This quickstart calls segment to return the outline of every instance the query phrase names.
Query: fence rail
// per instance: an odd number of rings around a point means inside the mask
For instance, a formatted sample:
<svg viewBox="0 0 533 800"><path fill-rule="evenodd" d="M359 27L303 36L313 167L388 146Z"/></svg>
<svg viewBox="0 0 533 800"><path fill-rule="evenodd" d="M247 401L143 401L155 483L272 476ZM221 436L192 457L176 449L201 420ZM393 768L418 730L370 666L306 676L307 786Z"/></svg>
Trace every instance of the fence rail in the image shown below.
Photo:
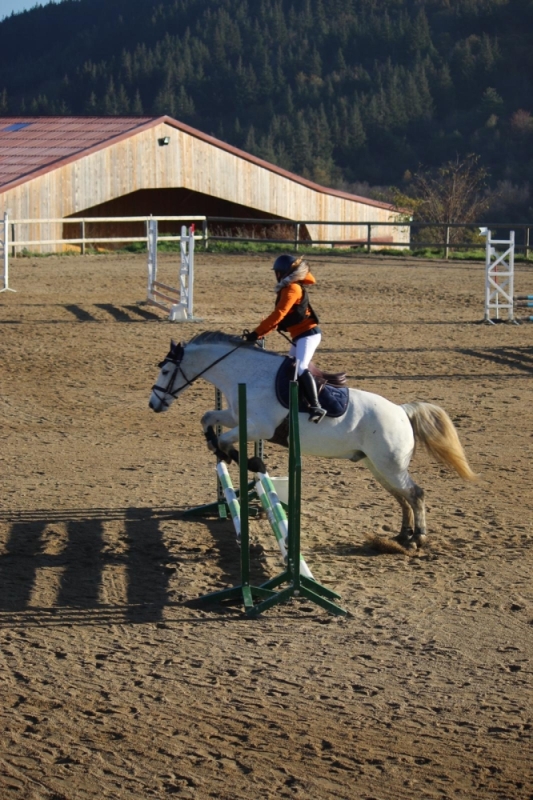
<svg viewBox="0 0 533 800"><path fill-rule="evenodd" d="M26 249L31 246L46 247L60 245L80 245L81 254L86 254L86 246L92 244L98 245L128 243L147 243L149 222L152 218L160 222L196 223L201 221L203 229L205 226L206 216L151 216L99 217L51 218L25 218L13 220L9 220L11 230L10 243L11 253L14 257L22 249ZM21 238L16 236L16 226L23 225L55 225L54 224L71 225L77 224L80 228L81 236L76 238L57 238L45 239ZM86 236L86 224L101 224L136 223L144 224L145 230L144 235L132 236ZM159 241L173 241L180 242L181 232L173 234L163 234L158 236ZM195 238L205 240L204 232Z"/></svg>
<svg viewBox="0 0 533 800"><path fill-rule="evenodd" d="M522 232L522 243L516 243L516 250L525 252L526 258L532 248L530 241L530 232L533 224L519 223L515 224L501 223L440 223L417 221L361 221L357 222L332 220L296 220L219 217L210 216L206 218L206 225L219 223L254 226L288 226L293 228L295 234L291 239L250 236L234 236L209 234L209 241L255 242L260 238L265 238L271 244L293 242L296 249L305 242L300 239L299 233L302 226L313 225L332 225L336 226L366 228L366 236L355 241L329 239L312 241L312 245L347 246L357 246L366 248L367 252L379 245L392 248L416 249L433 247L443 249L447 259L451 250L473 248L472 242L465 243L451 241L451 231L458 229L462 229L477 233L482 229L507 232L511 230ZM410 241L383 241L372 236L372 228L410 228ZM443 230L443 240L430 239L413 241L412 234L429 229ZM485 245L483 240L479 244L483 249Z"/></svg>
<svg viewBox="0 0 533 800"><path fill-rule="evenodd" d="M9 246L13 256L30 247L55 247L61 245L79 245L82 254L86 254L88 245L147 243L149 221L154 218L159 224L164 222L201 223L201 227L195 237L208 250L210 242L252 242L265 241L271 244L283 244L297 249L306 245L324 245L334 247L359 247L369 252L377 248L409 249L434 248L442 249L446 259L452 250L469 249L476 246L473 242L454 242L452 232L458 229L462 229L477 233L481 228L507 233L512 229L516 232L516 251L524 253L527 258L531 249L530 232L533 224L481 223L438 223L415 221L390 221L291 220L266 218L240 218L220 216L155 216L85 217L40 219L30 218L9 220L10 229ZM16 235L20 225L76 225L80 226L80 235L75 238L25 238ZM336 239L306 240L301 237L306 226L327 226L351 227L366 230L366 235L351 239ZM144 223L144 233L137 236L87 236L87 226L93 224L119 224L124 223ZM376 228L409 229L409 241L374 235ZM180 232L159 234L158 240L179 243ZM292 232L291 236L268 236L268 230L278 226ZM413 234L420 236L426 230L430 230L433 235L423 239L414 239ZM434 231L442 231L442 237L437 241L433 237ZM225 231L220 231L221 226L225 227Z"/></svg>

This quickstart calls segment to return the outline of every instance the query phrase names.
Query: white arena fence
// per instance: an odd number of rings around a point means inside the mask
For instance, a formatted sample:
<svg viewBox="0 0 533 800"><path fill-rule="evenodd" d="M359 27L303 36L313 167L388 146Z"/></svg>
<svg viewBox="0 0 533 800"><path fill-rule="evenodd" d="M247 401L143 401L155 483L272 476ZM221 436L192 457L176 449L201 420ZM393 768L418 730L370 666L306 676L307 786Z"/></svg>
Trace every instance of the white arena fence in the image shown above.
<svg viewBox="0 0 533 800"><path fill-rule="evenodd" d="M11 256L30 253L60 252L70 247L77 247L82 255L90 251L90 246L101 246L148 242L148 227L151 219L156 219L161 230L163 221L178 221L196 224L196 241L201 240L204 249L208 250L211 242L229 242L278 244L298 250L300 246L356 247L367 252L388 248L414 251L426 248L441 249L446 260L455 250L473 249L472 241L452 242L452 232L456 229L478 232L481 225L502 233L501 239L512 227L517 233L515 252L524 254L527 260L531 252L530 233L532 225L522 223L514 225L495 223L436 223L410 220L394 221L361 220L348 222L343 220L300 220L222 217L218 216L139 216L122 217L74 217L55 219L9 219L9 251ZM116 235L107 237L102 235L86 236L92 224L114 225L125 223L144 223L144 233L136 236ZM333 236L321 240L300 238L301 231L308 226L325 226L330 230L338 228L351 230L356 239L345 233L340 239ZM64 236L64 225L78 226L79 236L71 238ZM159 242L179 241L180 233L159 235ZM276 228L286 229L283 238L276 237Z"/></svg>
<svg viewBox="0 0 533 800"><path fill-rule="evenodd" d="M205 238L206 218L203 216L161 216L139 217L92 217L68 219L53 219L43 220L29 219L9 220L7 212L0 224L0 257L2 261L2 287L0 291L15 291L9 287L9 255L16 255L17 250L35 247L51 251L59 245L79 245L81 253L85 254L87 244L97 244L101 246L108 244L137 243L146 243L148 256L148 274L147 303L155 306L167 313L171 321L193 321L194 250L195 240ZM157 258L158 244L162 242L174 242L180 244L180 263L177 283L175 287L160 282L157 278ZM82 238L15 239L15 230L17 225L54 225L75 224L81 226ZM100 235L91 238L85 237L85 225L91 223L106 223L114 224L118 223L145 223L145 236L122 236L104 237ZM189 228L182 224L180 234L160 234L158 230L158 222L189 223ZM197 222L201 223L202 233L196 235L195 226Z"/></svg>
<svg viewBox="0 0 533 800"><path fill-rule="evenodd" d="M9 220L9 248L11 256L15 257L19 254L30 252L58 252L72 246L78 246L82 255L86 254L88 245L101 246L123 244L144 243L148 246L150 221L156 220L158 225L163 222L200 223L202 227L202 234L196 237L206 240L206 216L146 216L54 218L47 219L25 218ZM88 225L95 224L108 224L114 226L127 223L141 223L144 227L144 233L136 236L115 235L107 237L100 234L89 237L85 234ZM58 230L58 225L62 231L64 225L77 225L81 236L73 238L53 236L49 237L43 236L34 237L20 234L20 228L26 235L36 231L41 232ZM181 233L158 234L158 242L180 242Z"/></svg>

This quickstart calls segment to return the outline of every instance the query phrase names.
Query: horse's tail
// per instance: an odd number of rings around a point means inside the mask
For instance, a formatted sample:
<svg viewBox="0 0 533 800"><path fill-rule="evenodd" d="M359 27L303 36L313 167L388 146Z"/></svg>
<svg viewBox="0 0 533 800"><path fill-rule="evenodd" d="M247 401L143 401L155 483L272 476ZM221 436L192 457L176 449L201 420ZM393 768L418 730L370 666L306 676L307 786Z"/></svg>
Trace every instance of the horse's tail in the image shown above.
<svg viewBox="0 0 533 800"><path fill-rule="evenodd" d="M455 426L446 412L439 406L424 402L414 402L401 405L410 420L414 433L415 439L421 441L428 451L438 460L451 467L463 478L467 480L475 480L476 476L469 466Z"/></svg>

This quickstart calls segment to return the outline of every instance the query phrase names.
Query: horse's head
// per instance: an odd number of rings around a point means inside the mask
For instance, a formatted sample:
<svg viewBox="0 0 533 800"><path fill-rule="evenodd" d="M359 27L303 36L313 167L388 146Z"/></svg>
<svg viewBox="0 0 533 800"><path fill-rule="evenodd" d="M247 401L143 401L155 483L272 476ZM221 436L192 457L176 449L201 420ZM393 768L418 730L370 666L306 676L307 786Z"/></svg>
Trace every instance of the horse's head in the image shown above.
<svg viewBox="0 0 533 800"><path fill-rule="evenodd" d="M246 344L241 338L220 332L213 332L207 331L197 335L184 345L171 341L170 351L159 365L161 370L156 383L153 387L148 406L157 413L167 410L175 399L186 387L191 385L200 377L214 383L213 376L213 368L233 353L239 350ZM245 349L253 349L248 345Z"/></svg>
<svg viewBox="0 0 533 800"><path fill-rule="evenodd" d="M152 391L149 402L149 408L158 413L167 410L178 395L189 383L181 368L181 364L186 350L182 344L171 341L170 350L161 363L159 363L160 371L156 384L152 387Z"/></svg>

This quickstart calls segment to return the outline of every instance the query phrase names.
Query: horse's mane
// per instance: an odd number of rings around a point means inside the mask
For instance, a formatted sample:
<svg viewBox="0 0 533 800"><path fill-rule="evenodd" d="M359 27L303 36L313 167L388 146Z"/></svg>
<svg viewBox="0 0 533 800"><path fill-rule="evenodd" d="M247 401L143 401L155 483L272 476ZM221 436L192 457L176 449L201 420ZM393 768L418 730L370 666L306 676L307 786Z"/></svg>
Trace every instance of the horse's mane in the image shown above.
<svg viewBox="0 0 533 800"><path fill-rule="evenodd" d="M226 333L222 331L205 331L196 335L190 340L188 344L227 344L235 347L241 345L248 348L253 347L252 343L245 342L240 336ZM254 352L268 353L269 352L279 356L281 354L270 351L258 347L254 347Z"/></svg>
<svg viewBox="0 0 533 800"><path fill-rule="evenodd" d="M235 348L241 346L247 349L253 349L254 353L273 355L281 359L284 358L283 354L273 351L254 346L254 344L243 340L240 336L225 333L221 331L205 331L198 334L191 339L187 344L226 344ZM335 386L346 386L346 373L336 373L324 372L311 362L309 369L320 386L325 383Z"/></svg>
<svg viewBox="0 0 533 800"><path fill-rule="evenodd" d="M225 333L221 331L204 331L194 336L188 343L203 344L230 344L235 345L243 341L241 337L234 335Z"/></svg>

